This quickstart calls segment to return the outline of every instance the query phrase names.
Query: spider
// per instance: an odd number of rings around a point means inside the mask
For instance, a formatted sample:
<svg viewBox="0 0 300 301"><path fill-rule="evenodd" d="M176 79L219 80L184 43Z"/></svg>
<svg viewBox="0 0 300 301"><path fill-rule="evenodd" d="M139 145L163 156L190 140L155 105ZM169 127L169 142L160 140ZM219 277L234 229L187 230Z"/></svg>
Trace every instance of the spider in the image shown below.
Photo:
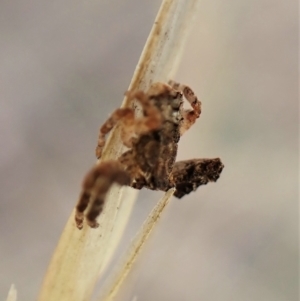
<svg viewBox="0 0 300 301"><path fill-rule="evenodd" d="M135 116L134 110L130 108L117 108L101 127L96 151L96 155L99 160L106 142L106 136L116 125L120 123L122 143L128 148L117 160L102 162L91 169L84 179L81 194L76 208L75 221L79 229L83 228L84 212L90 204L86 217L87 224L91 227L96 229L99 225L96 220L103 209L106 195L112 184L127 185L137 189L147 188L153 190L166 191L175 186L174 196L180 198L196 189L201 185L217 181L224 166L219 158L209 159L193 159L175 162L180 138L196 121L201 113L201 103L190 87L171 81L167 84L154 82L146 93L142 91L130 91L125 93L130 100L136 99L141 105L143 116L139 118ZM190 105L190 109L183 109L183 95Z"/></svg>

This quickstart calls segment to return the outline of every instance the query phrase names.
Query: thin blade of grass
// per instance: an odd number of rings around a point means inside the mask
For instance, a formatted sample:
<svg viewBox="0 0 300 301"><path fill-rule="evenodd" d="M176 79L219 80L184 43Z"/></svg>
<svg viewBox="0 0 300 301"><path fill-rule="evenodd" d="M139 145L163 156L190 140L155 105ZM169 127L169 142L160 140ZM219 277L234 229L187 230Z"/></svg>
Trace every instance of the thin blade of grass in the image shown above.
<svg viewBox="0 0 300 301"><path fill-rule="evenodd" d="M128 250L124 255L120 261L115 272L112 275L107 282L102 294L98 300L101 301L112 301L116 296L118 292L125 280L138 256L145 244L155 226L157 225L158 221L169 202L174 192L174 189L170 189L161 199L156 205L153 209L149 215L141 228L132 242Z"/></svg>
<svg viewBox="0 0 300 301"><path fill-rule="evenodd" d="M122 234L134 203L136 192L129 188L114 186L109 192L104 209L98 220L100 227L96 229L92 229L86 226L80 231L75 227L73 211L67 223L53 255L44 279L38 300L43 301L71 300L76 301L89 300L100 273L107 264ZM174 75L187 35L192 16L195 15L197 0L164 0L162 4L132 79L129 90L146 90L152 82L159 81L165 82ZM118 127L111 133L103 153L102 160L115 159L125 150L120 139L120 132ZM125 96L122 107L131 105ZM126 190L126 198L121 197Z"/></svg>
<svg viewBox="0 0 300 301"><path fill-rule="evenodd" d="M12 284L9 291L6 301L17 301L17 291L14 284Z"/></svg>

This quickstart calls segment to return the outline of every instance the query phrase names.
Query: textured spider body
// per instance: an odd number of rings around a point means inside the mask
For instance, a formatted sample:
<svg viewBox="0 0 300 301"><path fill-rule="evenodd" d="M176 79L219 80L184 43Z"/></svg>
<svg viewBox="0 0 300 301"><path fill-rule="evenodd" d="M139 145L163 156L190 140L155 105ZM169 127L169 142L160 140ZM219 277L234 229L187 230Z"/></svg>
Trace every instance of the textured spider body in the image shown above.
<svg viewBox="0 0 300 301"><path fill-rule="evenodd" d="M153 84L147 93L140 91L126 93L129 98L138 100L142 108L143 116L139 118L135 117L134 111L129 108L120 108L115 111L100 129L100 133L96 150L96 156L100 159L106 140L106 136L117 123L121 124L121 138L123 143L128 149L115 161L107 161L95 166L84 179L82 192L76 208L76 214L75 218L78 228L82 228L84 216L83 214L90 201L91 205L86 215L87 223L92 227L97 227L96 218L103 209L106 194L113 183L130 186L137 189L145 187L154 190L166 191L172 187L176 188L174 195L179 198L195 190L200 186L212 181L216 181L224 167L219 158L213 159L197 159L175 162L180 136L193 125L201 113L201 103L189 87L170 81L169 85L158 83ZM189 103L192 109L183 109L183 95Z"/></svg>
<svg viewBox="0 0 300 301"><path fill-rule="evenodd" d="M158 112L161 112L161 123L159 127L139 136L133 143L132 148L132 161L135 162L140 170L140 176L137 181L133 181L132 186L139 189L144 186L153 190L161 190L166 191L170 186L170 178L177 154L178 144L180 137L180 124L182 121L182 116L181 112L183 103L182 98L182 94L178 92L172 93L171 94L168 86L155 86L155 89L161 92L165 90L165 92L158 94L150 94L149 101L157 108Z"/></svg>

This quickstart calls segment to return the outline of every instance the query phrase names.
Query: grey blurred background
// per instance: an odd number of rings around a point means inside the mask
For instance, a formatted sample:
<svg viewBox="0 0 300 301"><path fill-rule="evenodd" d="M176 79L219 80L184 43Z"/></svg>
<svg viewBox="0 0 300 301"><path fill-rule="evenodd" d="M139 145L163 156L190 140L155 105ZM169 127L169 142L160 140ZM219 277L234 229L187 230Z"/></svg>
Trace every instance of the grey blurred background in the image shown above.
<svg viewBox="0 0 300 301"><path fill-rule="evenodd" d="M226 166L217 184L210 184L181 200L173 200L134 268L118 300L230 300L297 301L299 278L298 269L298 127L298 1L260 0L247 0L216 1L203 0L192 32L189 39L176 80L189 84L203 101L203 112L199 121L181 140L178 158L220 157ZM77 200L83 175L95 161L94 152L99 126L114 108L120 105L123 93L127 88L161 1L116 0L112 1L38 1L4 1L0 2L0 127L1 147L0 158L1 170L0 235L0 299L4 301L11 283L16 283L20 300L35 300L47 266L65 223ZM124 249L162 193L142 192L136 204L119 253Z"/></svg>

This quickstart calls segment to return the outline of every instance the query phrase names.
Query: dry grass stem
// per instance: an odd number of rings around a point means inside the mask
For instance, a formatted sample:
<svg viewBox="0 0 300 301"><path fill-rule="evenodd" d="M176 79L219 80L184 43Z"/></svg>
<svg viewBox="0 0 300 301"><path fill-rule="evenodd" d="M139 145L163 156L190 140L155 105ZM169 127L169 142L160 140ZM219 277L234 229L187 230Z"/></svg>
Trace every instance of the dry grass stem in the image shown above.
<svg viewBox="0 0 300 301"><path fill-rule="evenodd" d="M15 284L12 284L9 291L6 301L17 301L17 291L14 285Z"/></svg>
<svg viewBox="0 0 300 301"><path fill-rule="evenodd" d="M116 270L108 280L106 285L103 291L103 295L99 299L99 301L112 301L117 294L119 290L124 282L134 263L141 250L144 246L146 241L150 235L153 229L157 224L162 212L166 207L173 194L175 189L170 189L156 205L151 212L131 244L130 247L121 260Z"/></svg>
<svg viewBox="0 0 300 301"><path fill-rule="evenodd" d="M113 186L108 195L104 209L98 221L101 226L97 229L92 229L86 226L80 231L75 227L73 211L66 225L50 263L44 280L38 300L43 301L70 301L77 301L90 300L96 281L108 262L116 247L123 232L134 202L136 191L128 188ZM129 88L134 90L147 89L152 82L159 81L165 82L174 76L188 31L192 16L195 12L197 0L165 0L162 4L136 69ZM117 127L112 133L103 152L102 160L115 159L122 153L124 149L119 137L120 133ZM129 102L125 96L122 106L129 106Z"/></svg>

